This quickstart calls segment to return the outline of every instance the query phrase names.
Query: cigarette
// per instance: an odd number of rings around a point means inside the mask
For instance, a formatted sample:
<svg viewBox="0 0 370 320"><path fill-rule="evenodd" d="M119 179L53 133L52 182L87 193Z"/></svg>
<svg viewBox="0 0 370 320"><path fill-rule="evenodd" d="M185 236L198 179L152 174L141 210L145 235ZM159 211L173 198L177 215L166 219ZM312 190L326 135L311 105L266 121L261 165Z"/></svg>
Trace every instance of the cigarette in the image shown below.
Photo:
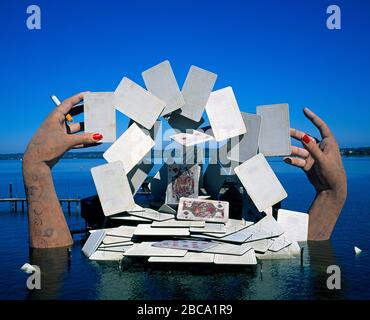
<svg viewBox="0 0 370 320"><path fill-rule="evenodd" d="M59 99L54 95L51 95L50 97L56 106L59 106L61 103ZM70 122L73 122L73 117L69 114L66 115L66 120Z"/></svg>

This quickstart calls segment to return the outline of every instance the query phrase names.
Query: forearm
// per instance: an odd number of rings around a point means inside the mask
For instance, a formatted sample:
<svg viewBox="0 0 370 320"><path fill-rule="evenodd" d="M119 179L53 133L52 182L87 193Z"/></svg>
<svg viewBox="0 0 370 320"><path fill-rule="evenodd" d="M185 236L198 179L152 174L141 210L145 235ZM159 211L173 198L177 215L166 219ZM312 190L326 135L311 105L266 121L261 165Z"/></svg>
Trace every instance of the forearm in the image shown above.
<svg viewBox="0 0 370 320"><path fill-rule="evenodd" d="M342 192L337 194L331 191L324 191L317 194L317 195L309 211L309 221L308 236L308 240L313 240L317 241L322 240L328 240L330 237L343 207L346 199L346 193Z"/></svg>
<svg viewBox="0 0 370 320"><path fill-rule="evenodd" d="M23 176L28 206L29 238L31 247L36 248L45 248L66 247L72 245L73 241L55 191L50 168L43 162L36 161L26 154L23 161Z"/></svg>

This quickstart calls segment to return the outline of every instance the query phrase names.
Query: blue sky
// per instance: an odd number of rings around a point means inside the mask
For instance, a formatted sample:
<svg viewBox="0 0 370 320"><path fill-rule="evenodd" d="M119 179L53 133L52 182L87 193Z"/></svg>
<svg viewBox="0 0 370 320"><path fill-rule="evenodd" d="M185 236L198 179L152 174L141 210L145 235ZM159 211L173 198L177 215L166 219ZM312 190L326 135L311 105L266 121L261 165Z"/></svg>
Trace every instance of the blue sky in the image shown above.
<svg viewBox="0 0 370 320"><path fill-rule="evenodd" d="M82 90L101 91L113 91L124 75L143 85L141 77L142 71L166 59L170 61L181 87L190 65L194 64L219 74L215 89L232 85L242 111L255 112L256 105L288 102L290 106L291 126L317 134L302 114L302 107L308 106L326 120L334 132L341 146L370 146L370 1L362 0L339 1L267 0L262 1L210 0L197 0L119 1L115 0L93 1L72 0L23 1L0 0L0 87L2 122L0 129L0 153L23 152L30 138L50 110L54 107L49 98L49 93L54 93L62 99ZM39 5L42 12L42 30L31 31L26 28L26 7L31 4ZM339 5L342 12L342 29L330 31L326 27L326 8L333 3ZM128 120L119 116L119 132L123 132Z"/></svg>

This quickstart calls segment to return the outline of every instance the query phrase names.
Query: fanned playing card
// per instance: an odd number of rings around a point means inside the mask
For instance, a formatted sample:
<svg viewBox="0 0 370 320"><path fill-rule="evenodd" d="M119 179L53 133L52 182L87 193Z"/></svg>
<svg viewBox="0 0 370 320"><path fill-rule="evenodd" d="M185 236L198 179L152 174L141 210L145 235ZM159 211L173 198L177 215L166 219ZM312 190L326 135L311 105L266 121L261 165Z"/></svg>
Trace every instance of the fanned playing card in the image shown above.
<svg viewBox="0 0 370 320"><path fill-rule="evenodd" d="M308 237L308 233L309 215L306 213L291 211L289 210L279 209L278 212L277 222L283 229L288 238L293 241L307 241Z"/></svg>
<svg viewBox="0 0 370 320"><path fill-rule="evenodd" d="M103 156L108 162L121 161L123 165L125 172L128 173L140 162L151 149L155 144L149 135L147 135L140 129L136 123L133 123L105 152Z"/></svg>
<svg viewBox="0 0 370 320"><path fill-rule="evenodd" d="M101 205L105 216L109 216L127 211L135 208L135 204L124 168L122 162L117 161L111 163L95 167L91 169L92 176L97 190Z"/></svg>
<svg viewBox="0 0 370 320"><path fill-rule="evenodd" d="M178 220L201 220L213 222L221 222L226 223L228 219L229 213L229 203L224 201L210 200L197 199L187 198L180 198L177 216Z"/></svg>
<svg viewBox="0 0 370 320"><path fill-rule="evenodd" d="M84 122L85 132L97 132L103 134L103 139L99 142L114 142L116 139L116 111L114 105L114 92L89 92L84 95Z"/></svg>
<svg viewBox="0 0 370 320"><path fill-rule="evenodd" d="M263 155L260 153L235 168L235 172L255 205L260 213L272 206L286 198L287 194L270 166Z"/></svg>
<svg viewBox="0 0 370 320"><path fill-rule="evenodd" d="M231 87L228 87L212 92L205 107L212 129L214 137L217 142L241 135L246 133L247 129L244 122L233 91Z"/></svg>
<svg viewBox="0 0 370 320"><path fill-rule="evenodd" d="M199 188L198 186L199 182L199 175L200 171L198 165L175 164L171 165L168 165L168 183L166 195L166 203L174 205L179 203L179 199L182 197L192 198L196 198L198 196Z"/></svg>
<svg viewBox="0 0 370 320"><path fill-rule="evenodd" d="M115 91L115 104L117 109L128 117L144 126L146 129L150 130L153 126L165 107L166 103L128 78L124 77Z"/></svg>
<svg viewBox="0 0 370 320"><path fill-rule="evenodd" d="M187 76L181 92L185 101L185 105L181 109L181 115L198 123L201 120L203 112L213 88L217 78L217 75L213 73L192 65Z"/></svg>
<svg viewBox="0 0 370 320"><path fill-rule="evenodd" d="M288 104L276 104L272 105L258 106L256 110L257 114L261 116L261 130L259 138L259 152L267 156L285 156L291 154L290 123L289 116L289 108Z"/></svg>
<svg viewBox="0 0 370 320"><path fill-rule="evenodd" d="M143 72L142 74L147 90L165 102L166 106L162 112L161 116L171 113L176 110L182 107L185 103L170 64L168 60L167 60Z"/></svg>
<svg viewBox="0 0 370 320"><path fill-rule="evenodd" d="M244 122L247 129L247 132L239 137L239 141L236 145L231 147L231 149L228 153L228 159L240 162L241 163L246 161L257 154L258 148L258 144L260 132L261 124L261 116L253 114L242 112L242 117Z"/></svg>

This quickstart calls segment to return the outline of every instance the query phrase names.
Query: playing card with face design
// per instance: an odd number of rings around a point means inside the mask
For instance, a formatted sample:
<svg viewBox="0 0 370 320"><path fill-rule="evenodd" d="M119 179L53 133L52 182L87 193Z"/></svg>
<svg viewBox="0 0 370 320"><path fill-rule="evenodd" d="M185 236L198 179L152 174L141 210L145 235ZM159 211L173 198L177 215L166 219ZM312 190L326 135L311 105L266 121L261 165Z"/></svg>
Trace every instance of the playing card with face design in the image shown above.
<svg viewBox="0 0 370 320"><path fill-rule="evenodd" d="M210 200L197 199L187 198L181 198L179 204L177 216L178 220L201 220L213 222L221 222L226 223L228 219L229 213L229 203L224 201Z"/></svg>
<svg viewBox="0 0 370 320"><path fill-rule="evenodd" d="M174 164L172 165L168 165L168 183L166 195L166 203L174 205L179 203L179 199L182 197L195 198L198 196L199 189L198 185L199 181L200 170L198 165L188 165Z"/></svg>

